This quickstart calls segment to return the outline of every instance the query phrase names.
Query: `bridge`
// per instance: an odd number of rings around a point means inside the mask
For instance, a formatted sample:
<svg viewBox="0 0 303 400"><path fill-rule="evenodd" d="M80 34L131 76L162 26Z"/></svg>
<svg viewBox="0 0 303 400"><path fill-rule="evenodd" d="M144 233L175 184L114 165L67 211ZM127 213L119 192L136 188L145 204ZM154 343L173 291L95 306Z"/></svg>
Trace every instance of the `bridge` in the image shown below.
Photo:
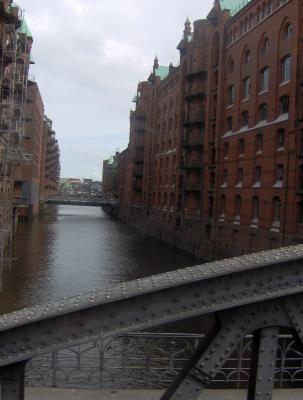
<svg viewBox="0 0 303 400"><path fill-rule="evenodd" d="M1 400L24 399L24 373L26 363L34 357L66 348L74 344L80 344L90 340L110 337L203 315L212 315L214 322L206 337L196 348L189 362L169 389L161 396L161 400L196 400L212 381L240 342L252 334L253 348L250 370L247 400L272 399L277 356L279 333L288 331L302 348L303 344L303 244L290 247L248 255L227 260L218 261L119 284L106 289L76 296L19 311L0 317L0 366Z"/></svg>
<svg viewBox="0 0 303 400"><path fill-rule="evenodd" d="M97 196L93 196L89 195L85 196L84 195L80 196L76 195L58 195L50 198L47 201L48 204L67 205L76 206L80 206L103 207L110 207L115 208L118 203L116 199L103 199Z"/></svg>

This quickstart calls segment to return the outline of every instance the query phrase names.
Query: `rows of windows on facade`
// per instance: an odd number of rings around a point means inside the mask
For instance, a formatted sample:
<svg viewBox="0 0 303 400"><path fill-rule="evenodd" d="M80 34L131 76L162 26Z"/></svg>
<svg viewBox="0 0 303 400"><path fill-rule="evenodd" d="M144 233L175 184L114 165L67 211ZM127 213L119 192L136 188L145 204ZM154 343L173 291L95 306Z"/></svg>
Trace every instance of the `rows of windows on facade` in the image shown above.
<svg viewBox="0 0 303 400"><path fill-rule="evenodd" d="M249 109L240 111L239 126L234 126L233 117L229 115L226 119L226 137L250 128L255 128L258 126L265 126L268 121L268 103L261 103L258 107L257 123L254 127L249 126ZM238 103L239 109L243 107L243 103L251 99L252 91L252 81L250 76L245 76L242 80L238 93L236 93L236 86L232 84L227 87L226 105L226 109L232 109L236 106L238 97ZM244 182L245 171L241 168L238 169L234 182L229 181L228 169L223 170L222 177L221 188L226 188L232 185L237 188L241 188L249 185L253 188L260 188L262 185L262 166L256 165L251 182ZM246 19L245 23L240 24L240 30L229 34L228 40L231 44L255 25L253 24L259 22L272 12L273 8L273 2L269 2L256 15ZM291 78L291 69L292 59L290 54L286 54L278 60L278 85L282 86L290 82ZM255 82L256 88L255 92L256 96L260 96L268 92L270 88L270 81L271 75L269 66L262 66L257 75L258 77ZM279 227L281 216L282 202L278 196L273 199L272 206L272 215L273 227ZM289 95L282 95L278 100L278 105L275 118L285 115L285 118L289 112ZM251 226L257 226L259 222L260 206L260 200L258 196L253 196L251 204L252 208L251 212L252 222ZM273 187L278 188L283 186L283 174L284 168L283 164L278 164L272 174L272 183ZM240 224L242 199L240 195L236 195L234 202L234 224ZM275 146L277 151L284 151L285 129L278 129L276 133ZM293 34L293 29L291 23L286 23L281 32L281 40L286 41L290 41ZM259 48L260 58L266 55L270 48L271 44L269 38L265 36L262 40ZM261 155L263 148L263 134L257 133L255 139L255 153ZM220 221L224 223L225 217L226 201L226 197L223 193L220 199ZM238 140L238 146L237 150L239 158L244 158L245 154L245 139L242 138ZM242 59L242 64L246 65L250 64L252 57L257 55L252 55L250 49L245 49ZM223 143L223 158L228 161L229 153L229 142ZM234 73L234 61L230 59L226 70L230 73ZM303 224L303 206L302 210L299 214L299 222ZM281 6L286 1L280 1Z"/></svg>
<svg viewBox="0 0 303 400"><path fill-rule="evenodd" d="M279 84L282 85L290 82L291 76L291 55L287 54L282 57L279 64L279 77L280 75ZM259 78L256 83L258 95L262 95L269 90L270 78L270 70L269 66L264 66L259 72ZM227 133L232 133L236 128L240 129L249 125L249 110L245 110L241 112L240 126L236 127L233 126L233 117L231 116L227 117L226 123ZM251 78L247 75L242 81L242 88L240 88L241 93L239 93L240 102L242 103L250 99L252 89ZM235 85L230 85L227 89L227 107L231 107L235 106L237 97ZM279 100L278 115L289 113L289 95L282 95ZM258 121L260 122L268 120L268 103L262 103L258 109ZM283 40L290 40L292 36L292 25L288 23L285 26L282 33ZM270 43L269 39L265 36L260 51L264 53L269 50ZM251 60L251 53L249 49L246 49L243 55L243 64L249 64ZM229 68L229 72L233 72L234 64L233 60L230 60L228 68Z"/></svg>

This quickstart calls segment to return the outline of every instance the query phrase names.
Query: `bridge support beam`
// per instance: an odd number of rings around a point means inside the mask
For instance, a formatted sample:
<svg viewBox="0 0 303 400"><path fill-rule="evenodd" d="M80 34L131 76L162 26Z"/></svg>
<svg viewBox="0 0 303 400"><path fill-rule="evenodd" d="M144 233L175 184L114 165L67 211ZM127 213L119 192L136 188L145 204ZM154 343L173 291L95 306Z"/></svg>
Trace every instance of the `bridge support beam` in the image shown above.
<svg viewBox="0 0 303 400"><path fill-rule="evenodd" d="M272 395L274 386L274 378L276 367L276 361L278 348L279 332L279 328L272 327L274 328L265 328L254 333L253 341L252 358L251 362L250 381L247 400L254 400L258 399L263 400L268 399L268 400L272 399Z"/></svg>
<svg viewBox="0 0 303 400"><path fill-rule="evenodd" d="M25 367L27 362L26 361L8 366L0 369L1 394L1 400L25 400L25 382L24 384L25 376Z"/></svg>
<svg viewBox="0 0 303 400"><path fill-rule="evenodd" d="M273 390L278 344L279 330L279 326L292 327L291 323L285 310L279 302L280 301L266 303L260 303L255 305L234 309L232 313L226 312L219 313L219 318L221 321L221 326L216 335L210 335L213 337L212 341L205 346L197 349L192 358L191 363L180 375L179 379L173 384L161 398L161 400L197 400L203 391L216 376L227 360L239 344L248 334L257 332L254 336L254 347L251 367L250 386L248 393L248 400L271 400Z"/></svg>

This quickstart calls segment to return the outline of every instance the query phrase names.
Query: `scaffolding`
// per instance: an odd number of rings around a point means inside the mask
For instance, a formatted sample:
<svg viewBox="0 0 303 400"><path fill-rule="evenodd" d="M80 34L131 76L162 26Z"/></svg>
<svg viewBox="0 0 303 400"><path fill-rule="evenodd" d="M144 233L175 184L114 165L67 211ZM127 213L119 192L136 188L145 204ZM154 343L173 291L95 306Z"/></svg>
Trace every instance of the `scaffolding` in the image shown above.
<svg viewBox="0 0 303 400"><path fill-rule="evenodd" d="M27 35L16 28L16 24L4 24L2 27L0 47L0 271L6 266L10 267L12 260L12 252L16 204L14 202L14 172L16 167L31 161L31 156L22 152L22 141L25 121L24 114L24 107L26 99L30 48Z"/></svg>

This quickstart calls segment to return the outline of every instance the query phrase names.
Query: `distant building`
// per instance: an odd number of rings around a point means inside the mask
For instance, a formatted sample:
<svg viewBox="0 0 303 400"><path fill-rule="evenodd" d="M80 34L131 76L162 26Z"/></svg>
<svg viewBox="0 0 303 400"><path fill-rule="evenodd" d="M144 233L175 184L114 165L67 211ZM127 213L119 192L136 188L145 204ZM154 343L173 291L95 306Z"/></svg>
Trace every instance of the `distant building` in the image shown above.
<svg viewBox="0 0 303 400"><path fill-rule="evenodd" d="M44 115L43 139L42 158L43 162L41 170L40 179L41 184L40 189L40 199L46 200L50 197L57 194L59 190L60 182L60 173L61 169L60 160L60 151L58 141L56 138L56 134L52 127L53 123L51 119Z"/></svg>
<svg viewBox="0 0 303 400"><path fill-rule="evenodd" d="M106 160L103 161L103 165L102 186L102 194L105 199L117 199L118 197L118 162L119 152L115 152L117 153L115 155L110 157L110 159Z"/></svg>
<svg viewBox="0 0 303 400"><path fill-rule="evenodd" d="M93 196L101 196L101 181L95 181L92 179L69 178L62 178L60 181L60 194L86 196L84 195Z"/></svg>

